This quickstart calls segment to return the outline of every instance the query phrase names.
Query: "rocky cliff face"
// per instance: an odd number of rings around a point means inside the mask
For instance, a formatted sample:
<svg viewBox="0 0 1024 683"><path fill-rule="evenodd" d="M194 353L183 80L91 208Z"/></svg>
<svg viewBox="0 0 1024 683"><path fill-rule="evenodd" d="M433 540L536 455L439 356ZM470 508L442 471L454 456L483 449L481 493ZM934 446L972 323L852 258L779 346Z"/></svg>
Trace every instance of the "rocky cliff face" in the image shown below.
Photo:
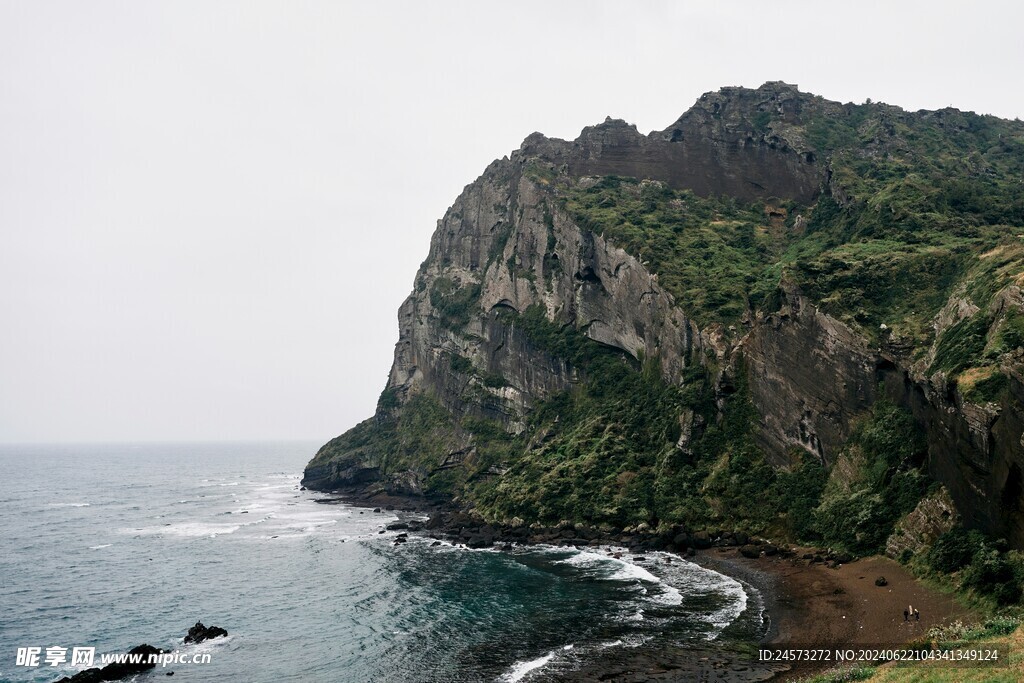
<svg viewBox="0 0 1024 683"><path fill-rule="evenodd" d="M765 453L779 467L791 463L794 450L810 452L830 466L850 436L858 418L863 417L881 395L909 409L926 434L928 446L927 472L950 491L951 503L969 525L1024 544L1024 515L1021 470L1024 453L1023 393L1019 366L1007 368L1010 388L999 404L978 405L966 400L943 374L931 378L914 372L901 355L875 347L840 322L824 314L800 294L789 289L783 309L756 322L739 347L747 362L752 398L761 420L756 433Z"/></svg>
<svg viewBox="0 0 1024 683"><path fill-rule="evenodd" d="M902 404L908 406L917 420L923 425L928 439L928 472L948 489L956 508L969 526L1009 539L1017 547L1024 547L1024 504L1021 469L1024 464L1024 391L1019 368L1009 370L1009 389L999 403L974 404L967 400L944 378L914 378L913 374L882 359L879 365L879 376L887 392Z"/></svg>
<svg viewBox="0 0 1024 683"><path fill-rule="evenodd" d="M428 494L439 471L459 482L442 493L473 500L472 481L499 481L514 465L516 449L540 452L559 430L559 415L541 424L536 411L596 380L579 358L538 333L576 335L622 357L622 362L685 392L701 375L713 408L684 407L661 455L665 462L692 458L694 442L727 422L738 376L755 415L749 429L764 458L781 472L794 468L806 456L830 468L881 397L905 407L927 436L927 472L948 489L949 503L967 523L1024 544L1024 399L1019 350L1003 349L995 362L1005 380L995 401L966 400L948 372L928 373L951 320L981 314L982 306L952 306L952 296L935 315L938 332L925 346L878 338L853 316L834 315L834 298L813 299L786 271L785 256L764 246L766 271L778 284L772 302L744 301L747 312L740 325L711 322L698 329L686 287L664 285L640 248L625 249L612 233L584 225L570 198L599 191L602 176L633 177L637 197L659 196L684 208L700 203L700 197L724 195L763 207L764 223L751 232L756 244L806 244L810 222L830 220L815 206L823 192L834 217L853 204L856 187L840 183L839 153L822 147L827 121L852 116L850 107L800 93L792 86L773 82L756 90L730 89L707 95L667 129L645 136L623 122L610 119L569 142L531 135L511 157L494 162L457 199L438 224L412 293L399 310L400 336L390 377L374 418L325 446L308 466L303 483L315 489L374 486ZM1019 290L1002 289L987 344L1021 307ZM506 443L480 425L498 425L513 445L499 457L478 453L486 437ZM628 488L632 471L621 467L609 481ZM421 415L420 397L427 397L440 411ZM869 148L859 148L858 158L873 159ZM728 222L711 215L710 227ZM892 107L876 115L884 123Z"/></svg>
<svg viewBox="0 0 1024 683"><path fill-rule="evenodd" d="M827 464L831 463L850 435L850 429L855 419L863 415L876 399L877 391L874 375L874 358L865 341L840 322L822 313L798 291L784 286L785 300L781 310L758 320L742 343L741 352L746 358L751 380L752 400L762 420L757 432L764 450L780 467L787 463L786 454L796 450L809 452Z"/></svg>
<svg viewBox="0 0 1024 683"><path fill-rule="evenodd" d="M523 174L525 156L516 153L511 160L496 162L475 182L468 186L437 226L429 255L416 278L416 289L399 311L400 337L388 386L400 399L426 386L453 412L497 419L514 431L523 429L523 419L535 401L571 387L578 377L571 365L536 348L517 326L500 315L506 311L522 313L533 306L541 307L548 319L560 325L574 327L596 341L635 357L658 357L667 376L678 382L699 340L694 325L637 259L573 223L539 182Z"/></svg>
<svg viewBox="0 0 1024 683"><path fill-rule="evenodd" d="M557 166L564 166L572 176L616 175L664 181L672 187L690 189L700 195L728 195L748 200L775 197L811 201L819 191L825 176L825 169L805 141L788 127L801 121L809 100L794 87L781 83L771 83L757 90L727 88L718 93L708 93L667 129L645 136L624 121L608 119L601 125L585 128L579 138L571 142L549 139L539 134L528 137L520 151L525 155L538 157ZM768 131L764 122L770 119L779 120L778 130Z"/></svg>

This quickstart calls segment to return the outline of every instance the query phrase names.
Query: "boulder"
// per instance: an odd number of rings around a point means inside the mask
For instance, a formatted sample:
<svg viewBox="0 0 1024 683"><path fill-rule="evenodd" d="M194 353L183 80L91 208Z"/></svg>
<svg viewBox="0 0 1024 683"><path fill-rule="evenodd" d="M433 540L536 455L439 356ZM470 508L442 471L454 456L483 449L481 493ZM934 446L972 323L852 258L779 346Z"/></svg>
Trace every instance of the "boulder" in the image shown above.
<svg viewBox="0 0 1024 683"><path fill-rule="evenodd" d="M141 644L128 651L128 655L142 655L142 661L138 663L116 662L101 668L91 668L77 673L73 676L60 679L55 683L99 683L109 681L116 681L142 673L156 666L156 662L150 662L149 658L163 653L165 651L146 644Z"/></svg>
<svg viewBox="0 0 1024 683"><path fill-rule="evenodd" d="M216 626L207 627L203 625L201 621L197 621L195 625L190 628L184 639L184 643L199 643L219 637L227 636L228 632L224 629Z"/></svg>
<svg viewBox="0 0 1024 683"><path fill-rule="evenodd" d="M476 535L469 539L466 544L468 548L476 549L489 547L493 545L493 538L488 536L480 535Z"/></svg>

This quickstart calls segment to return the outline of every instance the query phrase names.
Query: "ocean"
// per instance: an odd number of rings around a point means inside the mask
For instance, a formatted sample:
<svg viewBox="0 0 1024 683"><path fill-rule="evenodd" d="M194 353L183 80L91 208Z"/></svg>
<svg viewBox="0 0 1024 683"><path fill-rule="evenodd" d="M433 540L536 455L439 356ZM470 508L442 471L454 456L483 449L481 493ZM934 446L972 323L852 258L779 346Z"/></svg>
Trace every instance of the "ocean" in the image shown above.
<svg viewBox="0 0 1024 683"><path fill-rule="evenodd" d="M373 682L554 681L581 665L620 650L754 641L764 632L760 595L743 582L661 553L644 553L642 559L616 548L517 547L511 551L467 549L413 535L402 545L384 526L412 514L317 503L325 494L300 490L301 472L318 443L268 443L0 446L0 682L52 682L86 667L45 663L47 648L95 648L97 666L101 653L122 653L141 643L208 656L209 663L176 663L136 677L141 682L174 671L174 680L252 683L291 681ZM181 637L198 620L227 629L230 636L198 645L183 646ZM41 648L39 666L18 665L19 648Z"/></svg>

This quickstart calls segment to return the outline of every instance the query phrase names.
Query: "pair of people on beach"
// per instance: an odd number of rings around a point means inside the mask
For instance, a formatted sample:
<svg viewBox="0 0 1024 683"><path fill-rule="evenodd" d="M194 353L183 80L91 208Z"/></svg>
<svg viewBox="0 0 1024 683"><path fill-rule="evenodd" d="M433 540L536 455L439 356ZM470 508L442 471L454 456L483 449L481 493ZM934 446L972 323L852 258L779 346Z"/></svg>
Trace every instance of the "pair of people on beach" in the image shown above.
<svg viewBox="0 0 1024 683"><path fill-rule="evenodd" d="M912 616L914 617L915 621L920 621L920 614L918 610L909 605L907 609L904 610L904 621L909 621L909 617Z"/></svg>

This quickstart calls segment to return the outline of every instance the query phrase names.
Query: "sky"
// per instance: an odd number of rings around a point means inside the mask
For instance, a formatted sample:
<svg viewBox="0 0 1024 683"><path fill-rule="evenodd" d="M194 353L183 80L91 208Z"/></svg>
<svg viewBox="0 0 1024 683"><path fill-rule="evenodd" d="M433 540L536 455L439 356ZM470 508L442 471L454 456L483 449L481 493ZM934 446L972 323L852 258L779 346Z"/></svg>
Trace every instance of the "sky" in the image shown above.
<svg viewBox="0 0 1024 683"><path fill-rule="evenodd" d="M666 128L704 92L780 79L832 100L862 102L868 98L914 109L952 107L1011 118L1024 117L1024 90L1018 87L1024 60L1024 6L1017 2L575 1L187 1L0 1L0 442L328 439L370 416L388 375L397 334L396 309L409 293L438 217L491 160L509 154L533 131L568 139L609 115L635 123L642 132Z"/></svg>

